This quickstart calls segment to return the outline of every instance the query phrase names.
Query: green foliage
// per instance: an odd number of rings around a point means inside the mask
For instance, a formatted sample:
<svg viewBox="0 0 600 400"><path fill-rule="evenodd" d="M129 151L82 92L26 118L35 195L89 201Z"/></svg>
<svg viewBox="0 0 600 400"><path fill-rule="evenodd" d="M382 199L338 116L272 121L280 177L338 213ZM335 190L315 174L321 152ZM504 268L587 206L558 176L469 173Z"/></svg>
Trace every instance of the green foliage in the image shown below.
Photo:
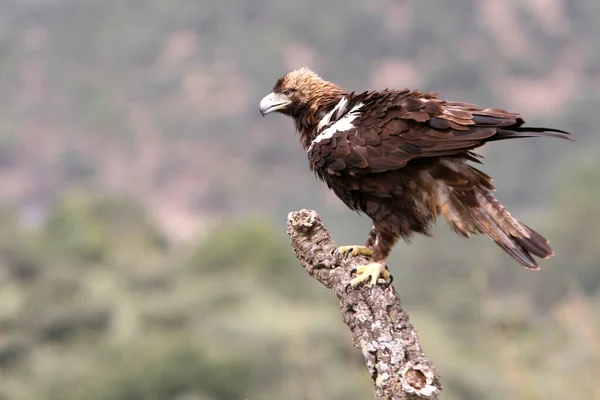
<svg viewBox="0 0 600 400"><path fill-rule="evenodd" d="M563 223L556 228L562 241L558 246L560 264L569 271L569 278L564 270L562 274L564 279L571 285L579 283L588 294L596 294L600 288L600 268L599 270L600 251L596 238L600 237L600 226L592 221L600 221L600 205L597 200L600 195L600 188L597 183L600 182L600 165L597 161L583 160L582 165L578 166L559 190L558 203L557 207L560 219Z"/></svg>
<svg viewBox="0 0 600 400"><path fill-rule="evenodd" d="M67 196L66 200L56 205L49 215L43 234L43 243L57 254L71 255L83 261L94 262L101 262L118 261L119 257L138 254L140 250L158 252L164 252L167 248L166 238L148 218L135 202L130 199L120 199L96 197L85 194L75 194Z"/></svg>
<svg viewBox="0 0 600 400"><path fill-rule="evenodd" d="M255 216L255 217L224 224L209 233L195 249L188 262L190 269L204 276L209 275L216 275L230 279L238 279L242 277L271 286L275 290L286 296L296 297L306 295L304 289L298 289L297 280L308 280L301 269L289 246L289 241L284 234L283 225L278 230L266 216Z"/></svg>
<svg viewBox="0 0 600 400"><path fill-rule="evenodd" d="M220 399L243 398L252 378L252 367L246 359L215 359L207 355L194 343L178 341L158 347L154 344L137 345L111 354L90 374L88 379L78 382L72 382L61 388L54 389L49 399L90 400L155 400L181 398Z"/></svg>
<svg viewBox="0 0 600 400"><path fill-rule="evenodd" d="M363 367L359 359L352 364L330 363L331 359L346 358L350 348L347 331L341 322L335 304L298 266L283 235L263 216L222 225L192 248L176 247L174 252L166 253L161 243L147 238L164 237L149 222L139 205L128 199L74 193L57 202L39 237L22 232L12 224L13 243L24 243L24 254L31 252L45 255L39 262L41 271L19 286L14 278L0 279L0 323L6 338L0 347L0 367L5 370L7 378L29 398L76 400L83 399L168 399L175 398L228 399L258 397L272 400L291 390L298 391L291 399L304 399L304 382L318 382L321 391L330 398L345 398L356 390L369 393L367 377L361 374ZM138 255L134 258L144 265L122 265L122 246ZM98 229L105 233L99 247L90 246L88 239ZM339 388L335 383L350 375L363 378ZM85 257L90 249L105 249L99 257ZM37 385L23 386L36 373ZM14 220L14 214L7 208L5 221ZM13 385L1 388L11 396ZM331 378L331 383L320 382L320 376ZM1 253L3 263L11 260Z"/></svg>
<svg viewBox="0 0 600 400"><path fill-rule="evenodd" d="M197 249L190 262L199 267L201 272L212 271L216 269L225 268L241 267L252 273L256 272L264 277L285 271L284 265L288 265L295 260L283 237L266 217L261 217L220 226L204 238L202 243ZM244 260L244 265L239 265L239 260Z"/></svg>

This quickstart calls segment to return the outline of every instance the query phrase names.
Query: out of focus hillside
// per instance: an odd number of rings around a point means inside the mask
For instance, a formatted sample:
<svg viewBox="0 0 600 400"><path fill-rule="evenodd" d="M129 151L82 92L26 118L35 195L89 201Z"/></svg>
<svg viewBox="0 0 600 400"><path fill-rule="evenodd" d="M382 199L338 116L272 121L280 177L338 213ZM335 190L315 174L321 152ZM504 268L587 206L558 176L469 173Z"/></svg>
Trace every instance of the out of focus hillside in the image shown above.
<svg viewBox="0 0 600 400"><path fill-rule="evenodd" d="M468 0L374 1L160 0L0 0L0 195L3 199L0 250L0 399L123 400L346 399L372 396L359 352L351 347L333 297L305 275L291 253L285 234L286 213L301 207L317 209L339 243L364 242L370 222L346 210L311 174L291 122L282 117L260 118L258 103L281 75L304 64L351 90L392 87L437 91L443 97L518 111L531 123L571 130L577 143L541 139L498 143L484 149L485 171L494 176L499 197L518 217L549 237L557 253L538 273L523 271L486 238L460 240L439 222L435 237L398 245L389 265L427 353L443 372L446 399L600 399L600 247L600 139L595 130L600 101L600 4L595 0Z"/></svg>

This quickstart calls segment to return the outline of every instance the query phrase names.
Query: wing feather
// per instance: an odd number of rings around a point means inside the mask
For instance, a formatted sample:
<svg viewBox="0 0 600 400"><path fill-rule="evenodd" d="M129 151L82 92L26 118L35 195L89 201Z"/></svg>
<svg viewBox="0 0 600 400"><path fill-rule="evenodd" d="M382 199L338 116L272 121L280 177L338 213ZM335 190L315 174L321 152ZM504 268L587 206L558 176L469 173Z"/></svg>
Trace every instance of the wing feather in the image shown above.
<svg viewBox="0 0 600 400"><path fill-rule="evenodd" d="M476 154L470 151L489 141L516 137L549 136L565 137L566 132L542 128L531 128L523 127L524 120L517 114L494 108L481 109L473 104L440 100L434 93L422 93L406 89L402 91L367 92L360 94L351 93L343 99L336 111L317 134L327 129L328 134L314 140L308 151L308 156L314 169L324 169L336 175L345 170L352 173L374 173L395 170L403 167L412 160L423 158L462 154L466 158L478 162Z"/></svg>

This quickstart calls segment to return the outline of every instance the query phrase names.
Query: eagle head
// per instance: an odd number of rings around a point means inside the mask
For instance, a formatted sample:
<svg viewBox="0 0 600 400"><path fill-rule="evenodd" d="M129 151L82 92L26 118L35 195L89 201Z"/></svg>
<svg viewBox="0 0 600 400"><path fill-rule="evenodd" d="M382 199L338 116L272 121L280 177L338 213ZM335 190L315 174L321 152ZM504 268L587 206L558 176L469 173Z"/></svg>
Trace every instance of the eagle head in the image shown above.
<svg viewBox="0 0 600 400"><path fill-rule="evenodd" d="M312 115L316 116L323 107L326 107L340 100L343 95L343 91L336 85L323 79L308 67L304 67L293 71L278 79L273 88L273 91L263 98L260 103L260 111L263 116L273 112L277 112L297 119Z"/></svg>

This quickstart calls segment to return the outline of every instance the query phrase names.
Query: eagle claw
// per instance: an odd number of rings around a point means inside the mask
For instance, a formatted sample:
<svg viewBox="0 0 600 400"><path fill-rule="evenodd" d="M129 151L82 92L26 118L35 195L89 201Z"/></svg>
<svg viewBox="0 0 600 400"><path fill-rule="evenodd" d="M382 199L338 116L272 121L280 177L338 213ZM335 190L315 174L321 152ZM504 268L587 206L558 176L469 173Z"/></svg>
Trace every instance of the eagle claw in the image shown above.
<svg viewBox="0 0 600 400"><path fill-rule="evenodd" d="M361 255L370 257L373 253L373 250L365 246L355 245L347 245L345 246L340 246L333 252L337 255L340 255L345 258L348 258L348 256L356 256Z"/></svg>
<svg viewBox="0 0 600 400"><path fill-rule="evenodd" d="M388 280L384 285L384 289L385 289L391 285L394 279L393 275L389 274L389 276Z"/></svg>
<svg viewBox="0 0 600 400"><path fill-rule="evenodd" d="M372 287L376 285L380 277L384 278L385 280L384 288L386 288L392 283L393 279L392 275L390 274L385 265L378 263L371 263L363 266L353 267L350 272L351 274L358 273L358 276L352 279L345 287L345 291L347 292L349 287L355 287L360 283L369 280L368 284Z"/></svg>

